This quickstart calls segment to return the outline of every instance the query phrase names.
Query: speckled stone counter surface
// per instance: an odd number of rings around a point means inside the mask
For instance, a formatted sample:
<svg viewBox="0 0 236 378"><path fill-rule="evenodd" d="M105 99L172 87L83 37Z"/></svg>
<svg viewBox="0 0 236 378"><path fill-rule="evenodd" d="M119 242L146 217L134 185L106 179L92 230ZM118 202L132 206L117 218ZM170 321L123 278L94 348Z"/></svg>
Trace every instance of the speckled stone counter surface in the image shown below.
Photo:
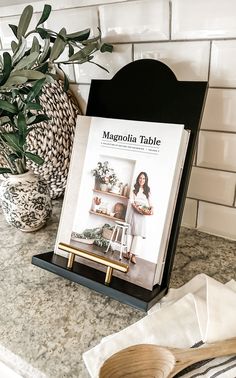
<svg viewBox="0 0 236 378"><path fill-rule="evenodd" d="M118 302L32 265L31 260L33 255L52 250L55 240L61 206L61 201L54 201L53 216L45 228L33 233L23 233L7 225L0 211L0 235L1 239L0 264L0 346L7 349L50 378L87 378L88 374L82 359L82 353L100 342L101 338L124 328L142 318L145 313ZM236 277L235 271L236 261L236 242L212 236L192 230L182 229L180 233L175 261L171 279L171 287L179 287L197 274L205 273L224 283Z"/></svg>

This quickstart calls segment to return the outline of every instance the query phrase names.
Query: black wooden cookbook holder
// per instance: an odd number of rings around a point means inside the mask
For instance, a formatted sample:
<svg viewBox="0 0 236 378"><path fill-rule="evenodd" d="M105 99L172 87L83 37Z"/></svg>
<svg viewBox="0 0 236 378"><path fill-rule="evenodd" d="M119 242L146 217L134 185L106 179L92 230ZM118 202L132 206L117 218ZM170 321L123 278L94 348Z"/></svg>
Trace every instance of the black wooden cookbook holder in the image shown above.
<svg viewBox="0 0 236 378"><path fill-rule="evenodd" d="M184 124L185 128L191 130L190 138L178 195L168 247L165 266L161 285L155 285L152 291L145 289L113 276L109 286L104 284L104 273L75 261L71 270L67 268L67 259L52 252L48 252L33 256L32 263L51 272L95 290L127 304L146 311L162 297L166 294L169 284L185 200L199 127L207 89L207 82L189 81L178 81L169 67L158 61L150 59L143 59L131 63L122 68L111 80L92 80L89 96L86 115L99 117L171 123Z"/></svg>

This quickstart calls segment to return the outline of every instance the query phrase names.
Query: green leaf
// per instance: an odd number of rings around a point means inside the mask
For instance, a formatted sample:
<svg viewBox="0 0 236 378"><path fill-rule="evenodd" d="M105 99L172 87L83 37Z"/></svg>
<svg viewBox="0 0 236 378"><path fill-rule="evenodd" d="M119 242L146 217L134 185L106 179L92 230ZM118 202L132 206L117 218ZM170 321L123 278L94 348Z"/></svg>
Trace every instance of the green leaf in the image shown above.
<svg viewBox="0 0 236 378"><path fill-rule="evenodd" d="M72 33L66 35L67 40L70 40L80 42L88 39L88 38L90 34L90 29L86 28L88 29L84 29L84 30Z"/></svg>
<svg viewBox="0 0 236 378"><path fill-rule="evenodd" d="M101 37L99 34L98 36L91 38L85 41L83 41L81 42L83 46L85 46L90 45L90 44L95 42L100 41Z"/></svg>
<svg viewBox="0 0 236 378"><path fill-rule="evenodd" d="M20 135L26 135L27 128L26 125L26 120L24 114L21 112L19 112L17 119L17 125L19 132Z"/></svg>
<svg viewBox="0 0 236 378"><path fill-rule="evenodd" d="M93 43L93 44L87 46L83 48L82 49L71 56L69 57L69 61L75 61L87 58L90 54L97 50L97 43Z"/></svg>
<svg viewBox="0 0 236 378"><path fill-rule="evenodd" d="M22 147L21 147L18 133L13 133L14 132L10 133L1 133L1 135L4 140L7 144L10 149L15 152L19 152L21 153L23 152Z"/></svg>
<svg viewBox="0 0 236 378"><path fill-rule="evenodd" d="M45 76L43 73L42 73L38 71L34 70L28 70L24 69L26 70L21 70L13 71L11 75L11 77L15 77L16 76L20 77L24 77L28 79L29 80L38 80L46 77Z"/></svg>
<svg viewBox="0 0 236 378"><path fill-rule="evenodd" d="M25 83L29 80L25 77L21 76L13 76L15 77L10 77L4 85L4 88L9 88L13 86L20 85Z"/></svg>
<svg viewBox="0 0 236 378"><path fill-rule="evenodd" d="M50 73L46 75L46 78L45 83L53 83L56 81L54 80L59 80L60 78L58 74L54 75Z"/></svg>
<svg viewBox="0 0 236 378"><path fill-rule="evenodd" d="M36 116L35 119L30 125L35 124L42 122L44 122L50 120L50 119L47 115L43 114L40 114Z"/></svg>
<svg viewBox="0 0 236 378"><path fill-rule="evenodd" d="M33 124L34 120L36 119L36 115L35 115L31 116L31 117L27 119L27 125ZM32 128L28 128L27 131L27 135L31 130Z"/></svg>
<svg viewBox="0 0 236 378"><path fill-rule="evenodd" d="M8 168L4 167L0 167L0 174L11 173L13 172Z"/></svg>
<svg viewBox="0 0 236 378"><path fill-rule="evenodd" d="M63 70L64 74L64 81L63 88L64 92L67 92L69 89L69 80L67 76Z"/></svg>
<svg viewBox="0 0 236 378"><path fill-rule="evenodd" d="M16 106L12 104L7 101L3 100L0 99L0 109L6 110L6 111L10 113L17 114L18 110L17 106Z"/></svg>
<svg viewBox="0 0 236 378"><path fill-rule="evenodd" d="M26 157L30 160L39 165L42 165L44 163L44 159L43 159L39 156L30 152L26 151L25 154Z"/></svg>
<svg viewBox="0 0 236 378"><path fill-rule="evenodd" d="M88 61L92 58L86 57L85 58L81 58L77 60L77 58L74 63L81 64L88 62L90 62ZM67 61L69 62L63 62L63 64L67 65L72 64L72 61Z"/></svg>
<svg viewBox="0 0 236 378"><path fill-rule="evenodd" d="M37 81L36 82L31 89L27 96L26 102L30 102L35 99L35 98L41 91L45 81L45 78L44 78L42 79L41 79Z"/></svg>
<svg viewBox="0 0 236 378"><path fill-rule="evenodd" d="M11 48L13 53L17 50L18 46L18 44L14 41L12 41L11 44Z"/></svg>
<svg viewBox="0 0 236 378"><path fill-rule="evenodd" d="M66 40L66 30L67 29L63 28L59 31L58 35L61 36L64 41Z"/></svg>
<svg viewBox="0 0 236 378"><path fill-rule="evenodd" d="M46 38L44 41L44 44L43 51L39 59L40 63L44 62L44 60L46 60L49 55L50 51L50 38Z"/></svg>
<svg viewBox="0 0 236 378"><path fill-rule="evenodd" d="M49 33L48 35L47 29L46 31L44 28L36 28L36 30L42 39L45 39L49 37Z"/></svg>
<svg viewBox="0 0 236 378"><path fill-rule="evenodd" d="M0 77L0 86L4 85L8 79L10 75L12 67L12 62L10 54L8 52L4 52L3 55L3 66L2 75Z"/></svg>
<svg viewBox="0 0 236 378"><path fill-rule="evenodd" d="M100 68L104 70L108 73L109 73L109 70L103 66L95 62L91 61L89 63L93 64Z"/></svg>
<svg viewBox="0 0 236 378"><path fill-rule="evenodd" d="M35 69L35 70L44 73L42 74L46 74L48 71L49 66L48 62L46 62L42 64Z"/></svg>
<svg viewBox="0 0 236 378"><path fill-rule="evenodd" d="M31 52L35 52L39 53L40 51L40 45L38 40L36 36L34 36L31 49L30 52L33 53Z"/></svg>
<svg viewBox="0 0 236 378"><path fill-rule="evenodd" d="M10 24L7 25L11 28L11 29L17 39L17 29L18 29L16 25Z"/></svg>
<svg viewBox="0 0 236 378"><path fill-rule="evenodd" d="M66 43L62 38L62 37L59 32L59 35L58 33L57 37L53 46L52 47L51 52L49 57L50 61L53 61L57 59L61 54L64 50L66 45Z"/></svg>
<svg viewBox="0 0 236 378"><path fill-rule="evenodd" d="M33 7L30 5L29 5L25 7L21 15L19 23L17 30L17 38L19 39L23 36L25 36L25 34L29 26L33 13Z"/></svg>
<svg viewBox="0 0 236 378"><path fill-rule="evenodd" d="M42 106L38 103L34 102L28 102L25 107L26 110L30 109L31 110L35 110L39 111L42 110ZM36 118L35 116L34 119Z"/></svg>
<svg viewBox="0 0 236 378"><path fill-rule="evenodd" d="M41 24L45 22L48 18L51 12L51 5L45 4L44 7L41 17L36 26L36 27Z"/></svg>
<svg viewBox="0 0 236 378"><path fill-rule="evenodd" d="M27 129L26 120L24 114L21 112L19 112L17 119L17 125L19 132L19 143L22 148L23 149L25 142L26 144Z"/></svg>
<svg viewBox="0 0 236 378"><path fill-rule="evenodd" d="M68 53L69 57L73 55L74 53L74 49L72 45L70 43L69 46L69 55Z"/></svg>
<svg viewBox="0 0 236 378"><path fill-rule="evenodd" d="M18 45L18 49L14 52L12 60L14 65L18 60L20 60L25 54L25 53L27 46L27 42L25 38L23 36L20 40L19 44Z"/></svg>
<svg viewBox="0 0 236 378"><path fill-rule="evenodd" d="M110 54L113 50L113 46L111 44L103 43L100 48L100 50L102 53L106 52L110 52Z"/></svg>
<svg viewBox="0 0 236 378"><path fill-rule="evenodd" d="M18 64L14 67L14 71L16 70L20 70L28 66L29 68L34 64L37 59L39 55L39 52L35 52L37 51L33 52L29 55L22 58Z"/></svg>

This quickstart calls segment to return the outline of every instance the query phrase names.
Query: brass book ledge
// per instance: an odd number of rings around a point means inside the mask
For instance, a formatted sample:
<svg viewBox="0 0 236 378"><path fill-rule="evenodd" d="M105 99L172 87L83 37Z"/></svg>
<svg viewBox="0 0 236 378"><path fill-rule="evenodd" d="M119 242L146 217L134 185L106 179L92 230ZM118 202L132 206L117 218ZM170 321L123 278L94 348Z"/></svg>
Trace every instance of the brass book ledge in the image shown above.
<svg viewBox="0 0 236 378"><path fill-rule="evenodd" d="M96 254L92 252L84 251L82 251L75 247L65 243L59 243L58 248L64 251L69 253L67 267L67 269L72 269L73 263L74 263L75 255L79 256L86 259L99 263L107 267L105 279L105 285L109 285L111 281L113 270L114 269L115 269L122 272L127 273L129 269L129 265L116 261L110 259Z"/></svg>

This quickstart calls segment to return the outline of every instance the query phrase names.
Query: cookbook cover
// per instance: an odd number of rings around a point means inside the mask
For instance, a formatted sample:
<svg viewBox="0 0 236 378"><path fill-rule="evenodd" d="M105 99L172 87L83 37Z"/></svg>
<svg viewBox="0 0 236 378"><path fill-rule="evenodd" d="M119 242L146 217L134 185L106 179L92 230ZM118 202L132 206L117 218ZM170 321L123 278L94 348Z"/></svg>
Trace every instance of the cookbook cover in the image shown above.
<svg viewBox="0 0 236 378"><path fill-rule="evenodd" d="M155 284L161 283L162 275L174 210L189 134L185 129L183 125L79 116L76 129L68 179L55 248L55 254L67 255L57 248L60 242L69 244L79 249L97 254L116 261L120 261L130 265L127 273L119 272L114 270L113 275L151 291ZM106 268L101 264L79 257L75 257L80 263L105 272Z"/></svg>

